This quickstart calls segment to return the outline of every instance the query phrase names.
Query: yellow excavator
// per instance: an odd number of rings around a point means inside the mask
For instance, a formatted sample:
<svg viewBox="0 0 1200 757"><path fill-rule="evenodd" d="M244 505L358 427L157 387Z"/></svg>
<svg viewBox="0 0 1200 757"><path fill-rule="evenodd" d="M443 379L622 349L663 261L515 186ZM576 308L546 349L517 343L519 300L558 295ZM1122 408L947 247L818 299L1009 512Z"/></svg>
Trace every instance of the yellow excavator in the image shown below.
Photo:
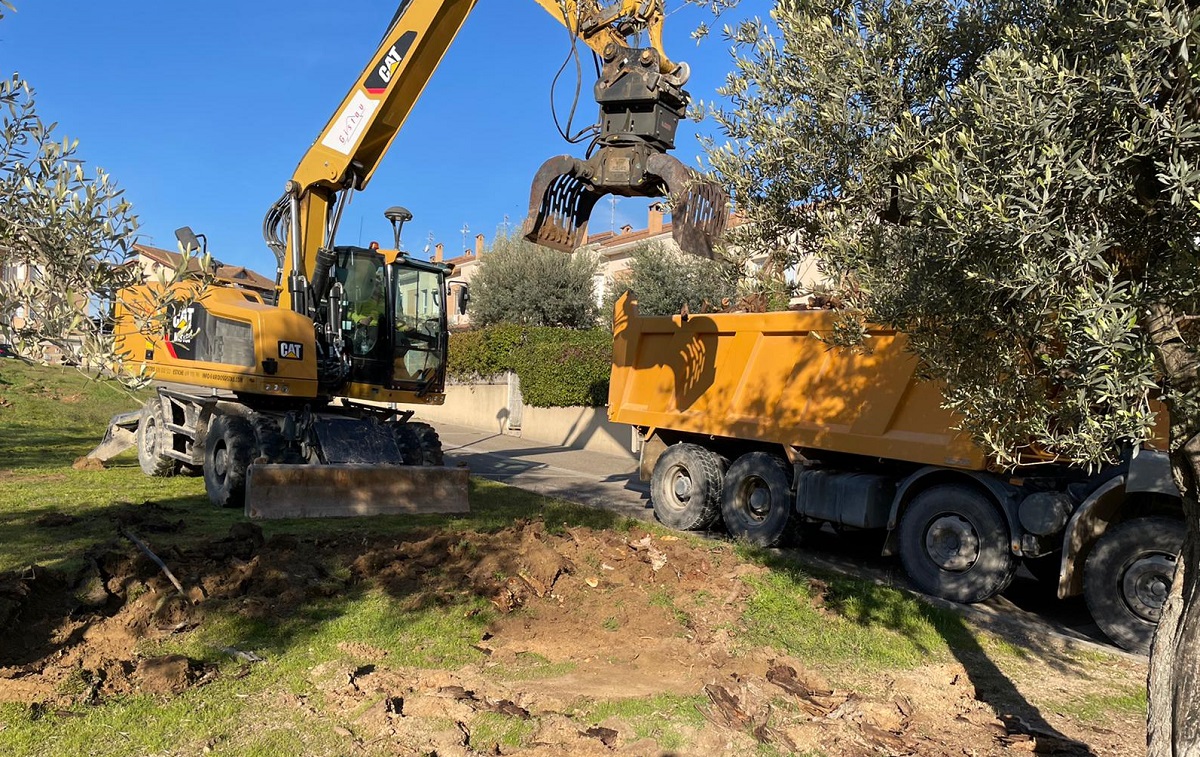
<svg viewBox="0 0 1200 757"><path fill-rule="evenodd" d="M384 212L393 227L395 250L337 245L338 222L352 193L365 187L475 3L471 0L403 0L368 65L304 157L264 221L264 238L279 260L274 298L234 286L184 282L167 287L148 284L118 294L115 336L129 366L152 374L158 393L139 411L114 418L104 442L91 455L103 459L135 443L141 467L150 476L202 471L210 500L258 515L343 515L372 511L373 504L402 501L412 511L466 510L466 472L444 468L440 439L432 427L412 420L415 406L443 403L447 345L446 266L414 259L400 249L401 228L412 214L398 206ZM688 65L672 62L662 48L663 0L534 0L598 55L602 64L594 95L601 111L596 135L585 160L565 155L548 159L535 176L523 236L533 242L570 253L585 241L587 220L597 200L607 194L670 198L675 238L686 251L707 257L727 218L725 193L667 154L687 104ZM185 227L176 234L186 251L206 254L206 240ZM644 34L650 45L635 45Z"/></svg>

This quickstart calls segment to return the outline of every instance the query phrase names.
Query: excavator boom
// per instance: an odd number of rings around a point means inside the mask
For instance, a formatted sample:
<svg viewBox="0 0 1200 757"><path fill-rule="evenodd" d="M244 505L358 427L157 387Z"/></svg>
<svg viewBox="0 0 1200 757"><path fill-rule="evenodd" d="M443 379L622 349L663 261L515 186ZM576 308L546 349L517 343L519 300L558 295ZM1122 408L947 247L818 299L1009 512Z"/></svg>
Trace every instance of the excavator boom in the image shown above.
<svg viewBox="0 0 1200 757"><path fill-rule="evenodd" d="M668 197L672 203L675 235L683 250L709 258L716 238L723 232L727 200L722 190L666 154L674 145L675 130L689 100L683 88L690 72L686 64L673 63L662 48L663 0L626 0L605 4L590 0L534 0L605 61L595 92L600 109L597 148L586 161L564 155L549 159L535 177L523 233L528 240L570 253L585 241L587 220L597 200L605 195ZM331 247L339 216L338 197L367 185L477 0L403 0L374 55L299 164L265 227L269 244L276 251L287 286L280 296L281 304L302 313L310 306L304 286L318 275L320 249ZM643 33L651 40L648 48L629 47L627 37Z"/></svg>

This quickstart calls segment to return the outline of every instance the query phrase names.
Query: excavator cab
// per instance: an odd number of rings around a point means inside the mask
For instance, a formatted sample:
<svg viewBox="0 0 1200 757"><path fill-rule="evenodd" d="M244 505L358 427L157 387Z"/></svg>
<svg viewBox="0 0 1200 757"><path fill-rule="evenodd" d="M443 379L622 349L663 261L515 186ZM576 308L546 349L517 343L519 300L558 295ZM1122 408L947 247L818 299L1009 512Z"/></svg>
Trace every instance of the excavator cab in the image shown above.
<svg viewBox="0 0 1200 757"><path fill-rule="evenodd" d="M448 341L445 305L445 267L410 259L407 255L356 247L338 247L332 277L335 283L330 293L340 317L340 339L349 364L349 374L346 378L351 382L417 392L440 391L444 384L445 359Z"/></svg>

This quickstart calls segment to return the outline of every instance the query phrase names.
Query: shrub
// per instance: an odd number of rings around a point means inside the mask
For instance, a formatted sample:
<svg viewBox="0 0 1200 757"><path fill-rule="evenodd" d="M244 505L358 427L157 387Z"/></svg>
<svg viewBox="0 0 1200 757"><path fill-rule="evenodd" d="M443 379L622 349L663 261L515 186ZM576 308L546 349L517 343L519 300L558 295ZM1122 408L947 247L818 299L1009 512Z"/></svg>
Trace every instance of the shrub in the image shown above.
<svg viewBox="0 0 1200 757"><path fill-rule="evenodd" d="M481 259L479 270L471 282L471 316L473 324L485 326L501 323L512 323L530 326L556 326L572 328L590 328L595 325L597 312L594 291L594 278L598 265L598 258L595 254L581 252L569 255L537 246L516 236L501 235L494 240L491 250Z"/></svg>
<svg viewBox="0 0 1200 757"><path fill-rule="evenodd" d="M614 282L605 298L604 319L610 323L616 300L627 291L631 291L638 300L639 312L644 315L668 315L679 313L685 302L693 313L721 309L723 298L737 299L740 271L736 264L722 260L708 260L680 254L655 241L636 246L631 255L631 263L627 276Z"/></svg>
<svg viewBox="0 0 1200 757"><path fill-rule="evenodd" d="M525 404L536 407L605 406L607 399L612 350L612 335L607 329L582 330L546 327L526 327L502 324L451 335L448 373L452 380L467 382L495 376L506 371L514 371L520 379Z"/></svg>

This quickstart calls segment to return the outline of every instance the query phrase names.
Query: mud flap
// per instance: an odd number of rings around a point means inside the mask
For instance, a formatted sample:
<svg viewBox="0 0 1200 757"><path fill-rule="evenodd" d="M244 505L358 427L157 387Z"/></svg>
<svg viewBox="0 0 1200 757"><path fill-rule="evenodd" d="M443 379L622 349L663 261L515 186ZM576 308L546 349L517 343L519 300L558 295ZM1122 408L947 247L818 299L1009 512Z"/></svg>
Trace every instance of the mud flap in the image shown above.
<svg viewBox="0 0 1200 757"><path fill-rule="evenodd" d="M314 465L253 464L249 467L245 504L246 516L255 519L353 517L372 515L469 512L467 469L432 466L338 464Z"/></svg>
<svg viewBox="0 0 1200 757"><path fill-rule="evenodd" d="M571 252L586 243L587 223L596 202L607 194L632 197L668 197L671 204L673 238L684 252L712 259L714 245L725 229L728 199L725 191L670 155L642 148L602 148L586 162L564 154L547 160L537 172L531 189L529 213L523 225L523 237L529 241L561 251Z"/></svg>

